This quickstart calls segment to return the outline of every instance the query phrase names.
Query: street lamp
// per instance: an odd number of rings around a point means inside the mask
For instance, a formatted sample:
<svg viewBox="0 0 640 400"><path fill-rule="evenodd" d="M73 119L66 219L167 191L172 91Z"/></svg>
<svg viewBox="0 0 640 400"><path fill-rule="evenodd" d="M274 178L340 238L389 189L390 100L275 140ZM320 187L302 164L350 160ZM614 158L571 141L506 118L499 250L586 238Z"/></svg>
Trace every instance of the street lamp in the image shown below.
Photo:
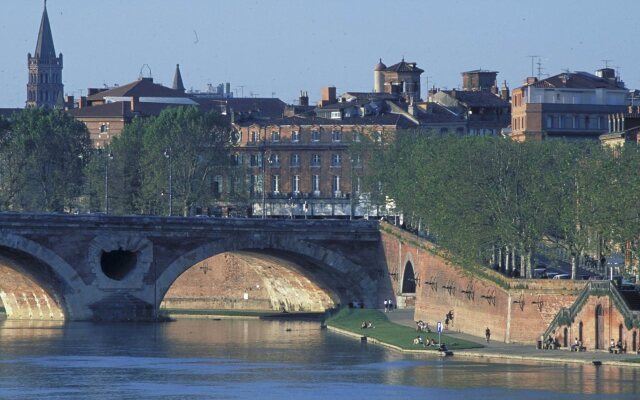
<svg viewBox="0 0 640 400"><path fill-rule="evenodd" d="M165 149L163 153L164 157L168 159L169 169L169 216L172 216L172 151L170 146Z"/></svg>
<svg viewBox="0 0 640 400"><path fill-rule="evenodd" d="M113 153L110 151L106 154L105 161L105 214L109 214L109 195L108 191L109 187L108 185L109 169L109 161L114 159Z"/></svg>
<svg viewBox="0 0 640 400"><path fill-rule="evenodd" d="M271 160L266 159L267 152L266 143L266 139L263 139L261 147L262 159L261 158L262 164L262 219L266 219L266 166L267 162L271 163Z"/></svg>

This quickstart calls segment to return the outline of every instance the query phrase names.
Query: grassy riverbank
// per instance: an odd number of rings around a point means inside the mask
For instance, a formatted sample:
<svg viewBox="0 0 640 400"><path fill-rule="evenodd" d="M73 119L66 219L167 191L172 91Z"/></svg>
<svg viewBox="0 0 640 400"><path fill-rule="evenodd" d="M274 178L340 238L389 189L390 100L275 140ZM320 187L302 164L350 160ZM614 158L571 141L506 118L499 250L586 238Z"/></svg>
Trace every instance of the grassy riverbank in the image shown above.
<svg viewBox="0 0 640 400"><path fill-rule="evenodd" d="M433 338L438 343L438 335L436 332L428 333L422 332L418 333L415 329L390 322L387 318L384 313L377 310L365 309L343 309L327 320L327 325L363 336L370 337L382 342L407 350L437 350L432 347L424 347L420 345L414 345L413 341L419 333L425 340ZM442 335L441 340L448 345L449 350L459 350L485 347L478 343L463 340L445 335ZM373 324L374 328L361 329L361 325L363 321L369 321Z"/></svg>

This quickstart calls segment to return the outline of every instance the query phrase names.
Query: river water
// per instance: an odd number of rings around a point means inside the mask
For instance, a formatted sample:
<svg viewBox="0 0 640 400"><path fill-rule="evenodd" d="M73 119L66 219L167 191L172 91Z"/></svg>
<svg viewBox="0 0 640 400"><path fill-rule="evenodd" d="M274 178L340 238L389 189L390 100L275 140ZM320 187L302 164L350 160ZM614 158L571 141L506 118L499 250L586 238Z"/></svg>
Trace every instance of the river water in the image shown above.
<svg viewBox="0 0 640 400"><path fill-rule="evenodd" d="M640 369L601 366L495 362L455 357L446 358L405 355L374 345L364 343L321 329L318 322L238 320L184 320L162 324L109 324L0 321L0 399L210 399L487 399L583 399L588 398L637 399L640 395Z"/></svg>

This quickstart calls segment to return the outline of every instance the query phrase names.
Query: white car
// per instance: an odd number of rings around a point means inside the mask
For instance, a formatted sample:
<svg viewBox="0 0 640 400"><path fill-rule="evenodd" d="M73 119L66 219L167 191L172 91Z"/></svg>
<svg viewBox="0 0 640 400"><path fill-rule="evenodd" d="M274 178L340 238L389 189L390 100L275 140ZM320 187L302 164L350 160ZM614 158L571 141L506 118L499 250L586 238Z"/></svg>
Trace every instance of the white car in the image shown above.
<svg viewBox="0 0 640 400"><path fill-rule="evenodd" d="M570 279L570 275L568 274L557 274L551 279L558 279L556 280L566 279Z"/></svg>

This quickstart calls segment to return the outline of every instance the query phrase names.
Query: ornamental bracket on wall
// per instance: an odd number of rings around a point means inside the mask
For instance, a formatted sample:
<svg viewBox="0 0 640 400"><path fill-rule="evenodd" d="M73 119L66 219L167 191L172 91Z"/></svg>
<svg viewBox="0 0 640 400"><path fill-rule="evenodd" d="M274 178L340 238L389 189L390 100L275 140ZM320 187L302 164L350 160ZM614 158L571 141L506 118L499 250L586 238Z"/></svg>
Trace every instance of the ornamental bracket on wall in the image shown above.
<svg viewBox="0 0 640 400"><path fill-rule="evenodd" d="M539 311L542 312L543 307L544 305L544 301L541 296L542 295L538 295L538 299L536 301L532 301L532 304L537 305Z"/></svg>
<svg viewBox="0 0 640 400"><path fill-rule="evenodd" d="M486 294L481 295L481 298L486 299L490 305L495 306L496 303L495 290L492 290Z"/></svg>
<svg viewBox="0 0 640 400"><path fill-rule="evenodd" d="M428 280L424 282L425 284L430 286L432 290L437 292L438 286L436 276L433 276L428 279Z"/></svg>
<svg viewBox="0 0 640 400"><path fill-rule="evenodd" d="M518 304L519 308L520 308L522 312L524 309L525 304L524 295L525 294L521 293L518 299L513 301L514 304Z"/></svg>
<svg viewBox="0 0 640 400"><path fill-rule="evenodd" d="M467 285L466 289L461 291L466 297L469 300L473 301L475 293L474 292L474 283L471 279Z"/></svg>
<svg viewBox="0 0 640 400"><path fill-rule="evenodd" d="M451 280L450 279L447 283L447 285L443 285L442 288L447 290L450 296L451 295L455 295L455 289L456 289L454 285L455 282Z"/></svg>

